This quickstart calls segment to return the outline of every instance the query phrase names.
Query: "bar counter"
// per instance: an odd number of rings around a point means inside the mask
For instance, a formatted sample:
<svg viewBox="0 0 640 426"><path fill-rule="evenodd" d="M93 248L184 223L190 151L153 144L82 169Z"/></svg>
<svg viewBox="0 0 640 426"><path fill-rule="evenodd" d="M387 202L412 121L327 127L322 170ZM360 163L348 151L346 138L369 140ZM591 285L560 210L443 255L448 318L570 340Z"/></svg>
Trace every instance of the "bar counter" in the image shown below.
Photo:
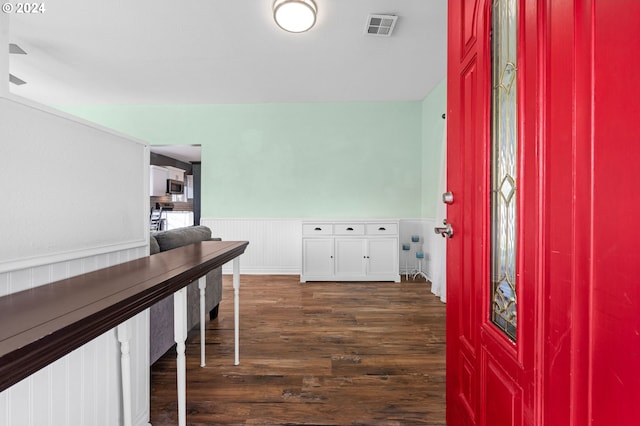
<svg viewBox="0 0 640 426"><path fill-rule="evenodd" d="M204 241L80 275L9 295L0 298L0 392L88 342L183 288L212 270L240 256L249 244L245 241Z"/></svg>

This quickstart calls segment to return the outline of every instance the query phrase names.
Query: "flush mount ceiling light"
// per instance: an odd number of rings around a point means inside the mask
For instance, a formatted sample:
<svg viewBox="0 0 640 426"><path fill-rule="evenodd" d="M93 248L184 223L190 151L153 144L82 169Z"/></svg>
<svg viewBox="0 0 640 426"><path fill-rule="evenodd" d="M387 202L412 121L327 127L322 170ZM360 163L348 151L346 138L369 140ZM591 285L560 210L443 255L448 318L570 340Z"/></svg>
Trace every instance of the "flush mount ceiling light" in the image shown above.
<svg viewBox="0 0 640 426"><path fill-rule="evenodd" d="M278 26L289 32L298 33L306 31L313 27L316 21L317 7L313 0L275 0L273 6L274 19Z"/></svg>

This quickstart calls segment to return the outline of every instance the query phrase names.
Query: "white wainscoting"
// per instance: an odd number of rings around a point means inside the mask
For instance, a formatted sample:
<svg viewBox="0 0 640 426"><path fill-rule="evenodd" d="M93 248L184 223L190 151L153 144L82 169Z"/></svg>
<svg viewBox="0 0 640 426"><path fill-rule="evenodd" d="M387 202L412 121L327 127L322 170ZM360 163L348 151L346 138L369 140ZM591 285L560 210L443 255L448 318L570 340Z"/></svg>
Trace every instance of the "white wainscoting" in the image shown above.
<svg viewBox="0 0 640 426"><path fill-rule="evenodd" d="M245 253L240 257L240 268L242 274L299 274L301 270L301 219L281 219L233 218L218 219L212 218L202 218L200 224L211 228L213 237L218 237L228 241L250 241ZM232 274L231 264L223 265L223 273Z"/></svg>
<svg viewBox="0 0 640 426"><path fill-rule="evenodd" d="M300 274L302 258L301 235L302 219L256 218L201 218L201 225L208 226L212 231L212 236L232 241L237 240L250 241L245 254L240 258L241 274ZM425 254L423 269L429 278L432 270L430 251L434 237L442 238L434 234L435 219L400 219L400 272L404 274L404 254L401 249L402 243L410 241L411 235L419 235L421 239L420 245ZM416 263L415 254L408 262L409 271L415 269ZM223 273L228 274L232 273L230 264L223 267Z"/></svg>
<svg viewBox="0 0 640 426"><path fill-rule="evenodd" d="M0 426L84 425L110 426L122 424L121 384L120 375L120 351L115 329L113 329L0 393ZM139 247L105 254L86 257L9 272L0 273L0 296L35 287L51 282L143 257L149 253L147 245ZM130 320L132 336L131 343L132 393L132 415L135 425L147 425L149 420L149 319L147 310Z"/></svg>

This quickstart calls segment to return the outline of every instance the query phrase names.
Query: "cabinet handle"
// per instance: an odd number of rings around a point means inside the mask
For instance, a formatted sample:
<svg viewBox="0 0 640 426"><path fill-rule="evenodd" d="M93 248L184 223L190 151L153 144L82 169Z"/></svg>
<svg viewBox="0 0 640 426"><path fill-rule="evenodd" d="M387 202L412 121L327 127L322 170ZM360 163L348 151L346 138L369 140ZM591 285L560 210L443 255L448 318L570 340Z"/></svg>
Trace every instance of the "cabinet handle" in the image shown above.
<svg viewBox="0 0 640 426"><path fill-rule="evenodd" d="M321 231L323 229L319 227L317 227L313 230L317 231Z"/></svg>
<svg viewBox="0 0 640 426"><path fill-rule="evenodd" d="M355 230L351 227L346 228L347 231L351 231Z"/></svg>
<svg viewBox="0 0 640 426"><path fill-rule="evenodd" d="M382 227L378 228L379 231L386 231L386 228Z"/></svg>

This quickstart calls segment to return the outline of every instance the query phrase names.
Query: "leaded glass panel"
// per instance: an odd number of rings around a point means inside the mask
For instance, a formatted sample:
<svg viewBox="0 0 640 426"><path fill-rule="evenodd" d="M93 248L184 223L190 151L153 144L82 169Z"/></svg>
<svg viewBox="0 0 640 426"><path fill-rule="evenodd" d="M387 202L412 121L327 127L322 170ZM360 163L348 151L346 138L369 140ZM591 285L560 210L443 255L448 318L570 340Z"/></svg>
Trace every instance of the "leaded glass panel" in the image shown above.
<svg viewBox="0 0 640 426"><path fill-rule="evenodd" d="M492 10L491 58L492 72L492 98L491 117L492 121L491 152L491 296L491 321L511 339L515 341L517 325L516 263L517 183L517 157L518 153L517 126L517 0L494 0Z"/></svg>

